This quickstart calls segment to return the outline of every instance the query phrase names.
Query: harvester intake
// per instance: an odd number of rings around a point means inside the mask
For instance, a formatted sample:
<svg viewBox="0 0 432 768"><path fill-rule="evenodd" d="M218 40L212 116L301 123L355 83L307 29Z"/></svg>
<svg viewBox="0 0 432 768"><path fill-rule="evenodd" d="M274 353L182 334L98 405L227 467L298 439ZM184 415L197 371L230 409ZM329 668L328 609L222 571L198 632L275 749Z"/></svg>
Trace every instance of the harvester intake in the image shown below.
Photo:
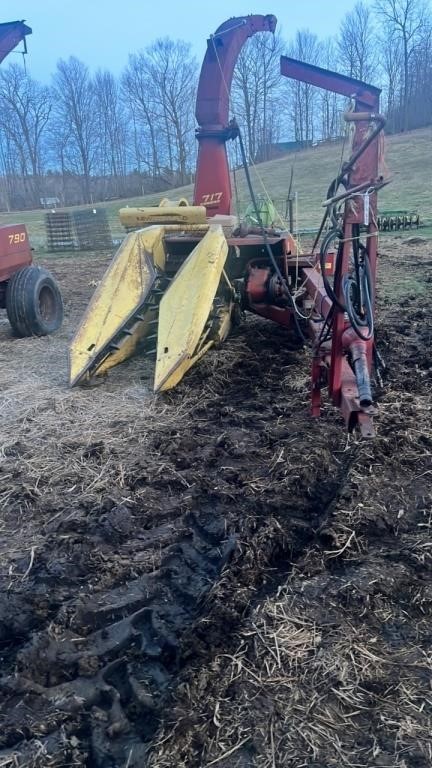
<svg viewBox="0 0 432 768"><path fill-rule="evenodd" d="M70 347L70 385L90 383L94 377L104 375L109 369L134 355L139 348L148 352L148 343L157 353L154 383L155 391L168 389L176 385L187 371L216 342L225 338L229 331L231 303L221 296L215 306L215 301L228 251L227 243L221 226L214 223L211 227L195 224L202 236L173 278L166 275L166 229L161 226L151 226L129 234L115 256L96 291ZM182 228L177 225L169 225L169 232L180 234Z"/></svg>

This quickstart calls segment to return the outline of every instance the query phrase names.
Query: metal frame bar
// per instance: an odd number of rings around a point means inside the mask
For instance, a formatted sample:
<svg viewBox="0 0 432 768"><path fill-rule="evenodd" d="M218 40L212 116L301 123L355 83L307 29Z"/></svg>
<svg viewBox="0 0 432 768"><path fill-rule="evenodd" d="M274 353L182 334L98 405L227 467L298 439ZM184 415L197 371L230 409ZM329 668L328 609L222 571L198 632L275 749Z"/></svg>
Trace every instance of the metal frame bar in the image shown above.
<svg viewBox="0 0 432 768"><path fill-rule="evenodd" d="M372 290L375 295L377 243L377 190L383 181L378 177L379 152L378 137L385 120L378 114L380 89L358 80L287 57L281 56L281 75L332 91L354 100L354 110L345 114L345 119L355 123L351 157L342 170L347 183L347 189L341 199L345 198L341 262L333 288L340 306L335 305L327 294L322 276L318 267L303 270L307 292L315 310L315 320L309 323L310 332L315 345L312 369L311 411L314 416L319 416L321 399L320 391L325 378L332 402L340 409L349 430L359 425L362 434L369 437L374 434L372 419L373 407L361 407L355 371L351 368L348 357L356 349L362 360L368 363L362 367L367 378L371 373L373 341L366 342L359 339L342 309L344 303L342 285L343 279L349 272L353 233L353 225L362 225L365 231L372 282ZM320 343L320 334L327 319L331 322L331 341ZM368 197L364 197L364 192L369 186L373 190ZM337 201L337 197L325 202L331 204ZM376 124L371 133L371 122Z"/></svg>

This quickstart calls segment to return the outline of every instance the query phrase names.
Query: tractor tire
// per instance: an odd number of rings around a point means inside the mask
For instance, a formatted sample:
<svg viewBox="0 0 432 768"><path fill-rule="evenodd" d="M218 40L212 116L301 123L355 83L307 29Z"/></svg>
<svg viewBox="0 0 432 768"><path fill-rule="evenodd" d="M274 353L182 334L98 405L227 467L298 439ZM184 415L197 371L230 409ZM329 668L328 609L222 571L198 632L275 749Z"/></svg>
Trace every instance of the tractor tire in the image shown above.
<svg viewBox="0 0 432 768"><path fill-rule="evenodd" d="M61 294L56 282L51 273L43 268L31 265L17 271L8 282L6 293L6 307L7 315L15 335L22 337L37 336L43 336L54 332L61 326L63 319L63 303Z"/></svg>

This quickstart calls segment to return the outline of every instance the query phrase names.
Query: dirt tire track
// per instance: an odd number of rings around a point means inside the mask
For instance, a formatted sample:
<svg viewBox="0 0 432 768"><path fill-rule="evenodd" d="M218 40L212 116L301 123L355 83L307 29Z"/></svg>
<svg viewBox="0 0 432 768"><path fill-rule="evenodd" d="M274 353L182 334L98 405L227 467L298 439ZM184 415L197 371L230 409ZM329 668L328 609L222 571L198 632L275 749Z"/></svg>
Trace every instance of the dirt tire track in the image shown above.
<svg viewBox="0 0 432 768"><path fill-rule="evenodd" d="M381 305L380 342L387 364L386 386L380 397L381 418L376 441L347 446L336 495L323 514L315 535L288 573L276 570L266 586L254 594L243 622L223 635L225 606L236 587L228 570L212 592L213 601L204 620L191 627L183 647L185 664L180 673L171 711L167 712L147 764L152 768L169 768L174 763L181 768L198 768L216 763L223 768L245 768L271 765L340 766L426 768L430 764L432 707L430 699L430 631L432 612L430 534L432 495L430 483L432 438L430 427L432 369L429 356L432 303L412 298L405 301L403 315L398 304ZM396 253L385 275L393 277L395 291L404 282L404 262ZM416 267L424 269L420 258ZM200 632L208 635L203 643Z"/></svg>
<svg viewBox="0 0 432 768"><path fill-rule="evenodd" d="M242 620L249 598L280 560L296 559L310 543L328 501L337 491L338 480L324 480L332 460L329 448L316 448L316 461L312 467L291 447L298 442L307 407L301 388L280 387L281 361L291 377L302 376L306 356L292 345L288 335L258 322L255 333L234 337L226 371L214 372L215 357L200 368L178 392L165 398L162 405L175 411L187 392L198 391L186 423L162 425L149 435L144 460L131 448L126 458L126 485L134 502L132 515L127 505L110 502L110 487L103 509L78 510L71 518L60 516L50 529L30 580L8 594L8 615L3 614L4 642L9 642L7 664L12 673L2 679L2 759L13 758L17 765L90 765L105 768L127 764L132 768L144 765L147 753L170 699L190 627L205 615L212 590L228 563L238 584L238 604L227 605L221 631L228 632ZM123 564L112 579L99 559L92 568L92 550L98 546L109 565L115 553L131 551L131 567ZM152 566L133 578L134 540L143 548L159 550ZM96 463L104 447L95 443L87 458ZM28 606L16 626L10 620L28 600ZM205 621L194 640L206 644ZM26 720L17 723L17 704L25 708ZM43 611L41 594L49 586L51 592ZM92 587L83 588L90 565ZM335 427L336 445L345 439Z"/></svg>
<svg viewBox="0 0 432 768"><path fill-rule="evenodd" d="M7 579L0 603L0 630L4 673L0 687L1 757L5 765L36 768L71 765L107 768L153 765L154 746L167 739L158 758L170 767L181 758L188 767L201 766L206 740L198 713L187 711L190 701L184 692L190 685L198 708L203 681L219 695L217 655L230 652L250 613L304 569L311 581L305 594L293 586L291 597L317 620L330 592L336 600L340 575L346 571L345 554L329 560L322 553L340 547L339 509L351 512L360 497L355 472L368 458L367 450L347 441L337 412L326 405L320 422L308 419L309 354L297 348L284 331L253 320L221 349L205 359L176 392L157 401L143 440L121 412L84 445L76 438L62 440L63 459L55 455L57 466L77 466L65 480L77 492L59 501L55 485L33 476L31 447L14 443L5 461L5 476L11 477L8 516L21 515L21 488L38 531L37 556L30 572L28 555L13 560L15 577ZM390 357L390 387L383 401L386 426L375 457L391 476L381 480L388 490L396 465L387 460L397 449L401 479L412 458L404 449L399 419L385 402L404 393L404 418L415 421L430 378L429 360L422 347L427 339L427 313L416 320L414 301L402 329L406 354L400 355L397 311L381 335ZM387 520L374 512L358 521L356 536L370 544L371 564L386 536L389 553L396 542ZM402 567L398 571L397 556L382 574L380 588L390 590L389 573L402 589L420 570L408 520ZM109 395L140 368L135 362L114 373L106 387ZM339 610L364 608L363 597L352 592ZM90 482L102 476L96 491L88 492L79 476L85 469ZM394 643L406 641L405 628L395 622ZM254 764L248 750L238 756L241 765ZM419 373L413 384L411 368L415 359ZM177 726L171 742L164 729ZM392 442L392 418L399 442ZM203 709L206 720L214 716L214 710Z"/></svg>

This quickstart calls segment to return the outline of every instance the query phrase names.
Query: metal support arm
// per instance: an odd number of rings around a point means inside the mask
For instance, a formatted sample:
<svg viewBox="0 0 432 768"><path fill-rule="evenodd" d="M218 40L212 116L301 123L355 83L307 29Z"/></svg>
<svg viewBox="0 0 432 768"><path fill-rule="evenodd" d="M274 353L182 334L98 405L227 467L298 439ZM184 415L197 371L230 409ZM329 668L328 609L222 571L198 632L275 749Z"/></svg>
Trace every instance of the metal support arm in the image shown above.
<svg viewBox="0 0 432 768"><path fill-rule="evenodd" d="M26 36L31 34L32 30L22 21L14 21L0 24L0 63L4 60L9 53L22 41L25 41Z"/></svg>

